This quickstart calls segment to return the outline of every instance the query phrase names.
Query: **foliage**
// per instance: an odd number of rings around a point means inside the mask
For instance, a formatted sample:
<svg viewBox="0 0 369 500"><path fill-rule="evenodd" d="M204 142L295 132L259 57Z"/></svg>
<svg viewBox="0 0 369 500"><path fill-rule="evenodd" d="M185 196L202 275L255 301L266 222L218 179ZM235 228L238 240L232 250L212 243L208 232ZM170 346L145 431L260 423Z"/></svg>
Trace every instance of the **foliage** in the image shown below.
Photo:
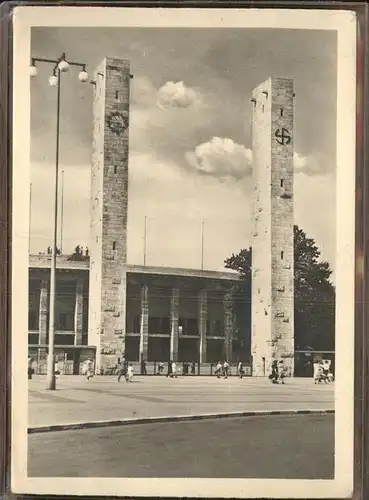
<svg viewBox="0 0 369 500"><path fill-rule="evenodd" d="M295 336L295 348L301 350L334 350L335 328L335 289L330 279L332 272L328 262L320 261L320 252L313 238L308 238L303 230L294 225L294 314ZM233 254L225 260L225 267L237 271L240 275L240 282L233 287L236 321L236 338L239 345L246 345L249 349L251 330L251 281L252 259L252 247L248 249L243 249L237 254Z"/></svg>

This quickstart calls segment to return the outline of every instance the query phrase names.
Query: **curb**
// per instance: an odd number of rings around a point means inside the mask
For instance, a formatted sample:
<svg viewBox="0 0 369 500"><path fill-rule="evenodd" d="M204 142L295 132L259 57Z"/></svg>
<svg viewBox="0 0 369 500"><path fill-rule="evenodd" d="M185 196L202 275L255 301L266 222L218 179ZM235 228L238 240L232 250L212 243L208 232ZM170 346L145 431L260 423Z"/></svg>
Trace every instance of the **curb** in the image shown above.
<svg viewBox="0 0 369 500"><path fill-rule="evenodd" d="M234 412L226 413L220 413L196 415L172 416L150 417L131 419L124 419L101 421L74 423L76 424L59 424L34 427L29 427L26 433L31 434L50 432L76 430L131 425L136 425L154 423L183 422L190 421L198 421L212 419L217 419L239 417L291 415L309 415L307 414L321 415L334 414L336 410L287 410L265 411L259 411Z"/></svg>

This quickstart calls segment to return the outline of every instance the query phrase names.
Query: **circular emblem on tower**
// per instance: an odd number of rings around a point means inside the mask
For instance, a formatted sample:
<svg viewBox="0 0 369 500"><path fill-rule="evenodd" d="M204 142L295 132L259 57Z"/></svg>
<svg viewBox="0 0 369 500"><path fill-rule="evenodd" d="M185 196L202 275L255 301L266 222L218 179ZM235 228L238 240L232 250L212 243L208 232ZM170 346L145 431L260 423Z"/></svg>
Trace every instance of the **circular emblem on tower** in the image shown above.
<svg viewBox="0 0 369 500"><path fill-rule="evenodd" d="M108 114L106 119L108 127L112 132L119 136L123 134L126 129L128 128L129 122L128 116L128 112L123 112L115 111Z"/></svg>

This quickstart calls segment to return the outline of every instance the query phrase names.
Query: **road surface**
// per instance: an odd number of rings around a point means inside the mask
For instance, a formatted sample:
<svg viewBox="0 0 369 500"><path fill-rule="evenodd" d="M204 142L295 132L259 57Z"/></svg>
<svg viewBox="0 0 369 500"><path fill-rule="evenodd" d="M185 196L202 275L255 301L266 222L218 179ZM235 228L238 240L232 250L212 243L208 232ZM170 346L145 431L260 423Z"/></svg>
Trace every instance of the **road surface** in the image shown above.
<svg viewBox="0 0 369 500"><path fill-rule="evenodd" d="M159 423L128 426L53 432L28 435L28 476L51 477L207 477L212 478L225 477L303 479L333 479L334 463L334 415L298 415L280 416L262 416L186 422Z"/></svg>

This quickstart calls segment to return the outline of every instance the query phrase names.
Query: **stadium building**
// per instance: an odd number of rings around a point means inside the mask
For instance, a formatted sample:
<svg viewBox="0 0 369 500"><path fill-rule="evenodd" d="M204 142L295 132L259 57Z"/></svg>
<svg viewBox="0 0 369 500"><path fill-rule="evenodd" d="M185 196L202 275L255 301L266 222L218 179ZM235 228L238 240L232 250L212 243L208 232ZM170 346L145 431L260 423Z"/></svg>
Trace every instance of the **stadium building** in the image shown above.
<svg viewBox="0 0 369 500"><path fill-rule="evenodd" d="M96 335L89 327L89 275L90 259L73 256L57 256L55 323L56 327L55 336L56 356L61 362L68 361L67 373L79 373L81 364L89 357L96 359L101 356L108 360L101 369L108 371L114 367L123 352L130 361L165 362L171 359L181 362L193 362L205 365L226 359L232 362L240 355L235 341L234 310L229 290L238 280L238 274L211 271L126 265L126 310L124 332L118 331L115 338L106 347L96 342ZM48 339L49 286L50 278L51 256L46 254L30 256L29 281L29 354L42 365L46 362ZM116 314L115 309L104 313ZM245 345L244 354L249 351Z"/></svg>
<svg viewBox="0 0 369 500"><path fill-rule="evenodd" d="M87 254L78 247L73 255L57 256L55 319L55 354L65 373L80 373L81 365L88 356L94 359L97 373L111 373L123 355L130 361L152 363L173 361L195 364L208 374L210 364L225 360L235 364L239 359L249 366L253 375L266 376L274 359L284 359L292 375L311 374L312 352L296 352L294 325L293 275L293 131L294 101L293 82L287 79L269 79L254 90L253 98L254 212L252 291L251 295L252 313L241 329L235 318L236 299L241 307L250 307L250 298L236 296L230 292L239 279L238 273L131 265L127 261L127 246L130 86L131 76L129 60L105 58L94 74L93 120L90 221L90 247ZM45 370L48 341L51 257L49 253L29 256L29 353L37 362L39 373Z"/></svg>

